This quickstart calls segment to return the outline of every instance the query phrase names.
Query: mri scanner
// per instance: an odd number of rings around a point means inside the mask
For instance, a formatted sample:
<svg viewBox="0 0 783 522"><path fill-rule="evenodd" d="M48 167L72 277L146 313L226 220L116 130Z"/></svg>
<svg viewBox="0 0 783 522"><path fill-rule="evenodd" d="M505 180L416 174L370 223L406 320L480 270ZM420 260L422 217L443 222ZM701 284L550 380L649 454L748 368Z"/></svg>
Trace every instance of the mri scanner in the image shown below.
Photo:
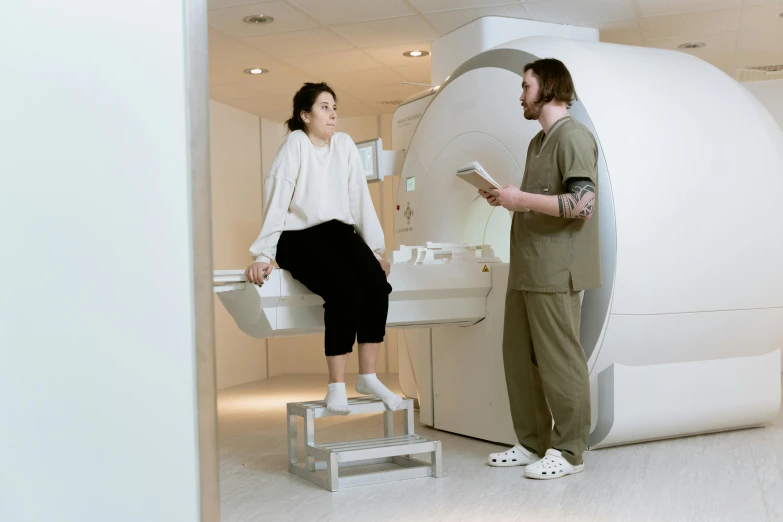
<svg viewBox="0 0 783 522"><path fill-rule="evenodd" d="M523 65L540 57L562 59L572 73L579 98L569 112L592 131L599 145L598 197L603 287L584 292L580 338L588 360L592 400L591 448L763 425L774 420L780 408L783 329L783 219L774 195L783 181L783 133L759 101L723 72L685 53L600 43L592 35L569 35L519 37L503 43L481 41L439 86L406 101L393 115L393 147L405 151L395 211L395 250L391 256L389 328L399 328L400 383L406 396L418 399L422 422L436 428L495 442L515 443L504 379L501 344L509 252L510 212L488 206L471 186L455 177L458 166L478 160L500 184L520 186L528 143L541 127L523 118L519 99ZM244 283L241 271L215 272L215 291L239 327L254 338L323 331L322 301L283 271L275 270L262 288ZM484 19L469 30L498 37L492 20ZM530 32L528 20L516 36L553 33L547 30Z"/></svg>

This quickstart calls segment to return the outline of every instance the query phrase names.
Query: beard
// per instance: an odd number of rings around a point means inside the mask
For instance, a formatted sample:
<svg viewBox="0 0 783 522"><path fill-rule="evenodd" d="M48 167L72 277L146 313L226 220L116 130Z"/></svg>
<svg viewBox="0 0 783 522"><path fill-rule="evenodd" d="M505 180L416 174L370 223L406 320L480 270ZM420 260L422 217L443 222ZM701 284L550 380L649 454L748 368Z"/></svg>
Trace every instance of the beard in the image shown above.
<svg viewBox="0 0 783 522"><path fill-rule="evenodd" d="M533 102L531 103L526 103L523 107L524 115L525 119L530 120L538 120L541 114L542 110L543 104L539 102Z"/></svg>

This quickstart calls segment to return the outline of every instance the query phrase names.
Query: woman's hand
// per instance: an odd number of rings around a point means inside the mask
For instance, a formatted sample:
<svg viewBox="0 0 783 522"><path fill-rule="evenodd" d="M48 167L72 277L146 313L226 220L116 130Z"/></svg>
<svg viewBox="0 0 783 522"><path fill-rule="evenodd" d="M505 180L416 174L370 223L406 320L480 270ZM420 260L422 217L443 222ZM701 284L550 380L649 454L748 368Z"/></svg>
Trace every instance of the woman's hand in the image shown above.
<svg viewBox="0 0 783 522"><path fill-rule="evenodd" d="M390 274L391 266L390 268L390 263L383 259L378 259L379 262L386 275L387 279Z"/></svg>
<svg viewBox="0 0 783 522"><path fill-rule="evenodd" d="M268 277L274 269L273 265L261 262L257 262L249 266L246 271L246 277L249 282L259 285L263 285L265 277Z"/></svg>

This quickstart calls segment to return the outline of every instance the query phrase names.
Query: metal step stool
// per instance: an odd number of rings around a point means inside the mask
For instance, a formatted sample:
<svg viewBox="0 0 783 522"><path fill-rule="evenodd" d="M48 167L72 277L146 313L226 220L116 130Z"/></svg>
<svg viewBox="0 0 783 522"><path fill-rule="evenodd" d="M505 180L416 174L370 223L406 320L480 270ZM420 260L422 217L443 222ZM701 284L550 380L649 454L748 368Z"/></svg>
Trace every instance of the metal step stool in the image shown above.
<svg viewBox="0 0 783 522"><path fill-rule="evenodd" d="M337 491L341 488L431 476L438 478L442 477L442 460L441 443L418 436L414 432L413 400L405 398L397 411L404 411L404 435L394 436L394 411L388 410L380 398L368 396L347 399L352 415L383 412L384 416L384 438L324 444L315 444L315 419L332 416L327 410L325 401L287 403L289 471L330 491ZM297 417L302 417L304 426L303 462L299 461L297 443ZM431 463L410 456L421 453L431 453ZM379 464L394 464L394 469L379 471L371 468L377 468ZM350 471L340 476L340 471L346 471Z"/></svg>

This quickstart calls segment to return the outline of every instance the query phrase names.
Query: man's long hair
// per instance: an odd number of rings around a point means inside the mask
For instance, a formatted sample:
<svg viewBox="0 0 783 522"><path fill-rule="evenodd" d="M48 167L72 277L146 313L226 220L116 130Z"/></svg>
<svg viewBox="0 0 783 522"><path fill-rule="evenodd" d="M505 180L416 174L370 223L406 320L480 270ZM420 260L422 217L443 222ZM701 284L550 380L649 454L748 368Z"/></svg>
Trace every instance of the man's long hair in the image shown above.
<svg viewBox="0 0 783 522"><path fill-rule="evenodd" d="M577 100L576 94L573 81L569 71L561 61L551 58L541 59L525 65L524 72L531 70L538 80L540 88L540 94L539 99L535 101L535 105L543 105L554 100L565 103L567 107L571 107L572 103Z"/></svg>

